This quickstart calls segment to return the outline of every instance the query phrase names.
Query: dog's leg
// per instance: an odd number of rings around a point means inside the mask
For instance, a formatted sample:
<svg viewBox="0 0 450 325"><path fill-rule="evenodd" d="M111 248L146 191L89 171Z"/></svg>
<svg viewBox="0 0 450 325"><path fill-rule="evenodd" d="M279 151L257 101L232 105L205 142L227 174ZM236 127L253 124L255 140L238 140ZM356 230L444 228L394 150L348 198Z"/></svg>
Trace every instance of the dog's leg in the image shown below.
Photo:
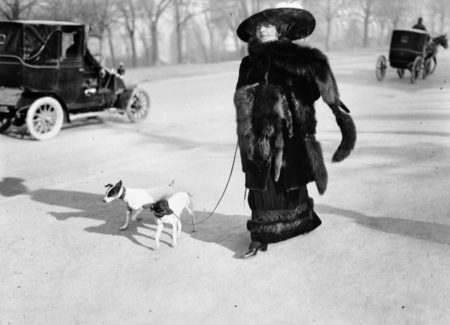
<svg viewBox="0 0 450 325"><path fill-rule="evenodd" d="M138 219L137 217L143 210L143 208L138 208L140 209L134 210L132 211L131 220L136 221L136 220L141 220L142 219L141 217Z"/></svg>
<svg viewBox="0 0 450 325"><path fill-rule="evenodd" d="M160 236L162 232L163 228L163 223L160 219L155 217L155 218L157 225L157 229L155 237L156 244L156 248L159 248L160 246Z"/></svg>
<svg viewBox="0 0 450 325"><path fill-rule="evenodd" d="M176 218L175 215L172 215L172 247L176 247L177 245L177 221L174 219Z"/></svg>
<svg viewBox="0 0 450 325"><path fill-rule="evenodd" d="M126 219L124 224L123 226L119 228L119 230L123 230L127 229L127 228L129 224L130 219L130 215L132 212L132 210L131 209L127 209L126 215Z"/></svg>
<svg viewBox="0 0 450 325"><path fill-rule="evenodd" d="M178 217L176 220L177 226L177 236L180 237L181 237L182 225L181 221Z"/></svg>
<svg viewBox="0 0 450 325"><path fill-rule="evenodd" d="M192 199L189 199L189 201L187 207L188 210L191 215L192 219L192 221L193 231L191 232L196 232L196 227L195 216L195 212L193 204Z"/></svg>

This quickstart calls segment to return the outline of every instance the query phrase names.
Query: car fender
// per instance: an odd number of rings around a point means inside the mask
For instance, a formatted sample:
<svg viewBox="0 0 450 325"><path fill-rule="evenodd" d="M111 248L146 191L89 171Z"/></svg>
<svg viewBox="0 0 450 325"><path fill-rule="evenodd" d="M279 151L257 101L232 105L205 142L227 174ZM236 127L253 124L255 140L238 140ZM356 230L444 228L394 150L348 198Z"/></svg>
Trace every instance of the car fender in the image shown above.
<svg viewBox="0 0 450 325"><path fill-rule="evenodd" d="M66 121L70 122L69 118L68 109L62 97L55 93L47 92L39 92L23 91L19 100L17 104L17 108L24 108L24 107L28 108L33 102L39 98L43 97L48 96L55 98L61 105L63 109Z"/></svg>
<svg viewBox="0 0 450 325"><path fill-rule="evenodd" d="M118 97L116 102L114 106L119 109L121 109L126 110L128 103L133 93L133 91L139 86L136 84L132 85L129 85L122 91Z"/></svg>

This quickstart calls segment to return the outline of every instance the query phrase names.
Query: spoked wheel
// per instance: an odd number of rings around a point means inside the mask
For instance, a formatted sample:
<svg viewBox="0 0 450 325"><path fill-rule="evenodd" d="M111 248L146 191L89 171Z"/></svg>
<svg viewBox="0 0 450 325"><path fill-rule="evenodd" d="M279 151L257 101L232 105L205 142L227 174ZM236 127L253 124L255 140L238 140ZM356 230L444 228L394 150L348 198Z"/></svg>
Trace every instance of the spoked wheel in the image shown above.
<svg viewBox="0 0 450 325"><path fill-rule="evenodd" d="M126 113L130 121L134 123L140 122L144 120L148 114L150 110L150 99L147 93L141 89L135 89L131 97L127 106Z"/></svg>
<svg viewBox="0 0 450 325"><path fill-rule="evenodd" d="M382 81L384 78L386 73L387 65L387 61L385 56L383 55L382 55L378 57L376 64L376 77L378 81Z"/></svg>
<svg viewBox="0 0 450 325"><path fill-rule="evenodd" d="M11 117L9 113L2 113L4 112L0 113L0 133L2 133L4 132L10 127L11 123Z"/></svg>
<svg viewBox="0 0 450 325"><path fill-rule="evenodd" d="M27 112L26 121L27 129L32 137L38 140L47 140L57 135L63 124L64 113L61 104L55 99L51 97L42 97L33 102Z"/></svg>
<svg viewBox="0 0 450 325"><path fill-rule="evenodd" d="M412 84L414 84L416 80L419 76L422 68L422 65L423 61L421 57L416 57L411 67L411 75L410 79Z"/></svg>
<svg viewBox="0 0 450 325"><path fill-rule="evenodd" d="M430 60L430 74L433 74L435 71L437 64L433 59L432 57Z"/></svg>
<svg viewBox="0 0 450 325"><path fill-rule="evenodd" d="M432 66L431 59L427 59L427 61L426 59L424 63L423 74L423 79L425 79L428 75L432 73L431 68L432 70Z"/></svg>
<svg viewBox="0 0 450 325"><path fill-rule="evenodd" d="M397 69L397 73L400 79L401 79L403 78L405 73L405 69L399 69L401 68Z"/></svg>

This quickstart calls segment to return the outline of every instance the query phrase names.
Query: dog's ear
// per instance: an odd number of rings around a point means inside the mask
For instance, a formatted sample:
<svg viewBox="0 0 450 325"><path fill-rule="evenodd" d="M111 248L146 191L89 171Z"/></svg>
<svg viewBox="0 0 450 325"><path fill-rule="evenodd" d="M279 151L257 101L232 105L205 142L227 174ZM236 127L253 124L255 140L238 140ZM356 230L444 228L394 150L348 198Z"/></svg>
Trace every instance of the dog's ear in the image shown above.
<svg viewBox="0 0 450 325"><path fill-rule="evenodd" d="M122 187L122 180L118 180L120 181L116 184L116 186L121 187Z"/></svg>
<svg viewBox="0 0 450 325"><path fill-rule="evenodd" d="M107 188L112 187L114 186L112 184L108 184L104 186Z"/></svg>

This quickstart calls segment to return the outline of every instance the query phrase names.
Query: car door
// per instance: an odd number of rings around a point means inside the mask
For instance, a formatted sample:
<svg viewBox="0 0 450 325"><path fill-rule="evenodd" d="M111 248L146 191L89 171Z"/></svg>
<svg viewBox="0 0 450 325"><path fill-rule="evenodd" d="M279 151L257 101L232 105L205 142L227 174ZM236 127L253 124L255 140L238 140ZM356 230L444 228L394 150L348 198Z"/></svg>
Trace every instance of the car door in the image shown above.
<svg viewBox="0 0 450 325"><path fill-rule="evenodd" d="M58 87L60 96L63 98L66 104L69 109L74 109L84 106L79 101L80 96L82 96L82 87L84 68L82 58L82 40L75 42L77 37L77 33L83 33L79 30L75 30L64 31L63 29L61 41L60 69L59 74ZM72 51L70 55L68 55L68 51Z"/></svg>

